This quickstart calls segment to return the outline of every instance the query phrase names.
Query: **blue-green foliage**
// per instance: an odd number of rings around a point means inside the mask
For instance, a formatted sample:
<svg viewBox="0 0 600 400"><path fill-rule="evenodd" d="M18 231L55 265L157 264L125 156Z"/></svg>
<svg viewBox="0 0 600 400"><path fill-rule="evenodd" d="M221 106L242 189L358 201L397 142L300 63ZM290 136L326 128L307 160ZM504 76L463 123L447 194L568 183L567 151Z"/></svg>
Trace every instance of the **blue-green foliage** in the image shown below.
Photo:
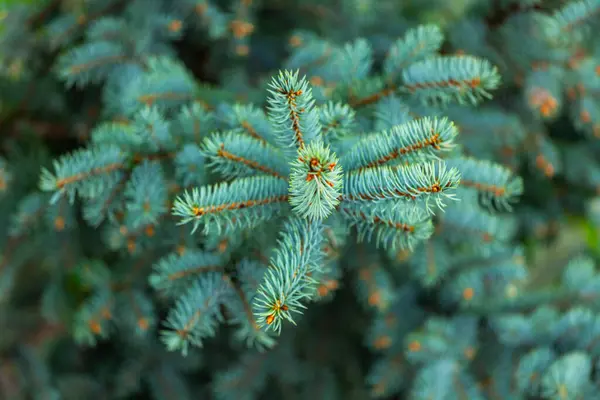
<svg viewBox="0 0 600 400"><path fill-rule="evenodd" d="M426 199L434 198L434 205L442 209L461 179L457 168L447 169L434 153L452 147L451 122L426 119L423 123L408 122L390 131L368 133L372 145L368 146L356 140L340 160L327 143L330 136L323 133L320 116L306 79L286 70L271 80L267 111L274 138L273 145L248 135L233 132L224 137L218 133L206 139L203 146L209 164L232 181L203 187L186 192L174 201L173 214L181 217L183 223L193 222L194 230L202 224L204 234L224 232L228 235L240 234L247 230L266 229L266 225L284 217L284 233L277 245L283 248L272 257L266 279L259 291L262 296L255 305L258 326L280 332L282 318L294 322L292 315L305 307L301 300L313 298L318 282L313 276L320 273L322 232L310 233L320 225L342 224L341 229L356 227L359 241L368 240L391 250L411 249L420 241L428 239L433 232L431 214L434 208ZM289 174L282 174L271 166L276 164L284 166L287 161ZM285 221L286 218L301 218L308 226ZM387 166L389 161L402 163L402 159L410 165ZM342 219L328 219L333 212L340 212ZM433 137L430 151L427 133ZM337 112L350 109L339 106ZM352 140L349 133L342 140Z"/></svg>
<svg viewBox="0 0 600 400"><path fill-rule="evenodd" d="M35 398L294 399L599 399L597 320L600 275L596 272L600 218L596 201L584 203L600 185L598 92L600 81L598 0L540 1L461 1L293 0L282 2L235 0L100 0L55 2L51 0L0 5L0 378L0 398ZM583 230L592 255L574 257L556 243L557 253L539 261L539 239L554 231L575 238L573 225Z"/></svg>

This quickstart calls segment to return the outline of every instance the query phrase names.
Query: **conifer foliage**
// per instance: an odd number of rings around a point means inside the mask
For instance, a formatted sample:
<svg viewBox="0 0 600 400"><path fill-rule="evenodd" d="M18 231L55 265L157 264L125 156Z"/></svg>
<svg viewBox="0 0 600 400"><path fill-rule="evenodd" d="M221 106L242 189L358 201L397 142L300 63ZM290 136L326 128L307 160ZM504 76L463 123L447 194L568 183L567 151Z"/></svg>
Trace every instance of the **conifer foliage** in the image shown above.
<svg viewBox="0 0 600 400"><path fill-rule="evenodd" d="M103 399L396 399L599 399L597 328L598 296L597 247L584 254L569 254L552 267L531 262L543 229L560 220L559 229L585 224L588 245L598 239L599 213L590 188L598 187L595 105L600 77L594 29L598 27L598 0L540 1L449 1L306 0L35 0L0 4L0 398ZM573 122L559 119L565 109Z"/></svg>

